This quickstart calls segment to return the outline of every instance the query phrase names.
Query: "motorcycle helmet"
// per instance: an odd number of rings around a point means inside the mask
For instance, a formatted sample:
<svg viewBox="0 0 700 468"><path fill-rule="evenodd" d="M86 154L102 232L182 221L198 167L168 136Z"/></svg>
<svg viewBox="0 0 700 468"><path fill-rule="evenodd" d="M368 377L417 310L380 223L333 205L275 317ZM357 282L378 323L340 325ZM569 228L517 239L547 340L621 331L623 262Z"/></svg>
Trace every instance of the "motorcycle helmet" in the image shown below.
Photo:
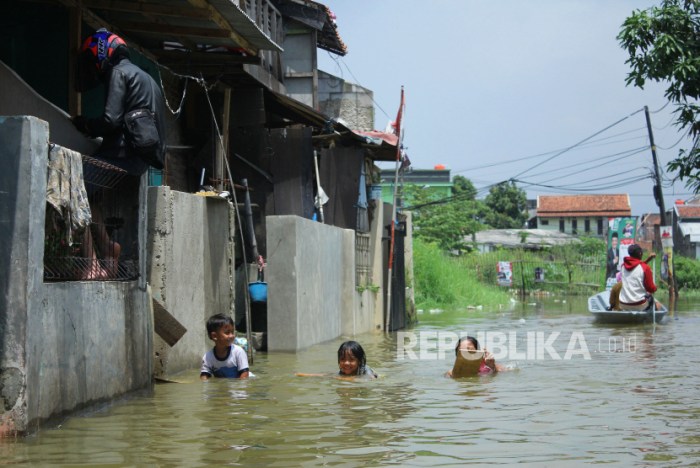
<svg viewBox="0 0 700 468"><path fill-rule="evenodd" d="M98 30L86 39L83 44L80 52L92 60L98 72L102 72L106 71L106 67L110 62L114 56L118 48L123 47L126 51L127 44L121 37L102 28Z"/></svg>

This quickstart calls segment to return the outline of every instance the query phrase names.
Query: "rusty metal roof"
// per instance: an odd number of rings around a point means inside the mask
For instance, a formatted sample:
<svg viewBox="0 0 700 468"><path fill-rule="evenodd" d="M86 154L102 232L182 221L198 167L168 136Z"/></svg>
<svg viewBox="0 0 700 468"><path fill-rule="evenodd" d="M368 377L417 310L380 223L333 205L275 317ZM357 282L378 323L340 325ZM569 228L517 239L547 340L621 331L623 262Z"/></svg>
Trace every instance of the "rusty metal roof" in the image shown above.
<svg viewBox="0 0 700 468"><path fill-rule="evenodd" d="M282 14L318 31L317 38L317 47L342 56L347 55L347 48L340 36L335 20L335 16L327 6L315 1L309 0L276 0L276 4Z"/></svg>

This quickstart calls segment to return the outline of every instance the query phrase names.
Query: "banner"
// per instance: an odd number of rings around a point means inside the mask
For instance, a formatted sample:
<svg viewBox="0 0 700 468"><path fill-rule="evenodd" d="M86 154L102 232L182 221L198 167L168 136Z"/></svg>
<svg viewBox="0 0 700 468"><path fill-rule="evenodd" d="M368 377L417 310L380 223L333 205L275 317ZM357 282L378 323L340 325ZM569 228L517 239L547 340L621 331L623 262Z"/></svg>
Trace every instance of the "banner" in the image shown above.
<svg viewBox="0 0 700 468"><path fill-rule="evenodd" d="M617 275L620 271L624 259L628 254L628 250L629 246L635 243L636 231L636 218L630 217L624 218L609 218L607 252L606 259L606 288L609 289L617 282Z"/></svg>
<svg viewBox="0 0 700 468"><path fill-rule="evenodd" d="M497 265L497 284L500 286L504 286L508 287L512 286L512 262L503 261L499 261Z"/></svg>
<svg viewBox="0 0 700 468"><path fill-rule="evenodd" d="M663 253L661 265L661 279L668 282L669 274L673 276L673 245L672 226L660 226L660 230L661 242Z"/></svg>

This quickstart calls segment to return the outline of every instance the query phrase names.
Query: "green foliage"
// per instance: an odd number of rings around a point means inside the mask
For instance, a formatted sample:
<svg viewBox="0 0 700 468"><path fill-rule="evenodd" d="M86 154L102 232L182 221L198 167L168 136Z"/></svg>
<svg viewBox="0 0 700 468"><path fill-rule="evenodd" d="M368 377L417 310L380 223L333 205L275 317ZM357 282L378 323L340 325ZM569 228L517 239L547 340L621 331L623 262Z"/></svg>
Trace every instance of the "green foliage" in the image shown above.
<svg viewBox="0 0 700 468"><path fill-rule="evenodd" d="M445 307L450 308L465 307L471 305L495 306L508 303L510 298L506 291L495 286L487 286L479 283L473 269L466 269L461 259L447 256L436 244L424 242L420 239L415 239L413 244L415 284L415 299L417 308Z"/></svg>
<svg viewBox="0 0 700 468"><path fill-rule="evenodd" d="M695 139L696 143L690 151L681 150L677 158L668 164L668 169L678 173L679 177L686 180L687 186L696 192L700 191L700 149L697 144L700 133L700 107L697 102L700 97L700 3L696 0L662 0L661 5L644 10L636 10L625 21L617 38L630 57L626 61L631 67L626 82L642 89L647 81L664 82L669 83L664 95L676 106L676 123L679 128L687 130Z"/></svg>
<svg viewBox="0 0 700 468"><path fill-rule="evenodd" d="M470 200L475 200L477 191L473 184L470 180L465 177L460 175L454 176L452 181L453 185L453 193L456 197L458 195L463 198Z"/></svg>
<svg viewBox="0 0 700 468"><path fill-rule="evenodd" d="M453 190L453 195L447 199L440 199L438 195L429 192L416 185L409 185L404 188L404 196L408 204L408 208L413 212L414 236L429 243L436 243L443 251L463 251L469 249L469 236L484 227L479 220L485 210L483 202L474 199L476 191L470 181L464 177L456 176L454 180L458 183Z"/></svg>
<svg viewBox="0 0 700 468"><path fill-rule="evenodd" d="M674 277L678 291L685 289L700 289L700 260L696 260L679 256L675 256L673 260L674 270Z"/></svg>
<svg viewBox="0 0 700 468"><path fill-rule="evenodd" d="M492 187L485 199L485 203L490 210L486 216L485 222L490 226L497 229L522 228L527 219L527 199L526 194L522 189L518 188L514 182L510 181L501 183Z"/></svg>
<svg viewBox="0 0 700 468"><path fill-rule="evenodd" d="M478 281L487 285L497 285L497 263L501 261L512 262L512 269L513 288L526 291L540 290L587 294L598 291L604 287L605 267L605 245L601 240L589 238L587 241L559 246L546 250L505 249L487 253L473 253L460 259L468 270L475 271ZM535 281L535 271L538 267L544 272L544 282L539 283Z"/></svg>

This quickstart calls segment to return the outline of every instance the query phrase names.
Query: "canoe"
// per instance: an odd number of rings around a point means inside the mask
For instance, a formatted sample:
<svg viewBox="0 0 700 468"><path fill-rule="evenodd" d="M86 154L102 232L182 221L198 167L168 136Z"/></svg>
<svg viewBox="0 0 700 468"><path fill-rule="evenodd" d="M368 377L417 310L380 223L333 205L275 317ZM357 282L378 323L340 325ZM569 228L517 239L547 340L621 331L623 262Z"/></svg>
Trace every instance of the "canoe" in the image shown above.
<svg viewBox="0 0 700 468"><path fill-rule="evenodd" d="M649 311L608 311L610 291L603 291L588 298L588 305L589 311L593 314L596 321L602 323L617 323L622 324L647 323L658 323L664 318L668 311L667 307L662 304L656 303L657 310L655 312Z"/></svg>

